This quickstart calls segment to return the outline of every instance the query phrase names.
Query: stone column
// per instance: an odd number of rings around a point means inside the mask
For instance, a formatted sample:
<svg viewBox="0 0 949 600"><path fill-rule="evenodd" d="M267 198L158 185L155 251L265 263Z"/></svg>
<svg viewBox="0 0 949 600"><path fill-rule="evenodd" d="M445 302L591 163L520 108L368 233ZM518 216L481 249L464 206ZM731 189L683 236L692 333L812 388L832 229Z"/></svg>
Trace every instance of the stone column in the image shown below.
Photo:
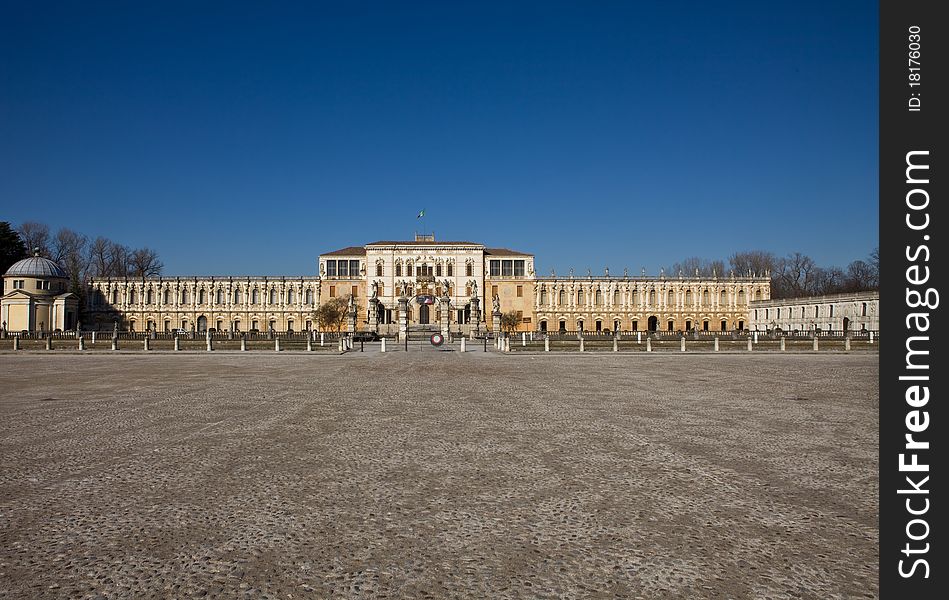
<svg viewBox="0 0 949 600"><path fill-rule="evenodd" d="M493 330L496 334L500 332L501 328L501 318L502 314L500 311L492 312L492 324Z"/></svg>
<svg viewBox="0 0 949 600"><path fill-rule="evenodd" d="M480 299L473 295L470 299L470 313L471 331L480 332L480 322L481 318Z"/></svg>
<svg viewBox="0 0 949 600"><path fill-rule="evenodd" d="M378 332L379 328L379 311L378 306L379 302L378 298L370 298L369 303L369 331Z"/></svg>
<svg viewBox="0 0 949 600"><path fill-rule="evenodd" d="M446 293L440 300L440 309L441 321L440 325L441 333L447 339L450 332L450 313L451 309L450 298Z"/></svg>
<svg viewBox="0 0 949 600"><path fill-rule="evenodd" d="M403 296L398 297L399 317L399 341L403 341L407 340L408 330L408 306L409 298Z"/></svg>

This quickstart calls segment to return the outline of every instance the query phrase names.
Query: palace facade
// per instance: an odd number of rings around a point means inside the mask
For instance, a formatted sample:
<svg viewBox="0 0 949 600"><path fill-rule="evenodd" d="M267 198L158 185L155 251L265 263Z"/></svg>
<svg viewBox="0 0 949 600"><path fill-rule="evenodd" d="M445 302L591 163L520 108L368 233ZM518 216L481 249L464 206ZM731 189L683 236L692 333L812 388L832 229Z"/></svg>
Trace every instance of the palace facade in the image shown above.
<svg viewBox="0 0 949 600"><path fill-rule="evenodd" d="M347 320L347 330L372 330L387 334L403 332L410 327L463 332L496 330L502 313L516 313L519 331L743 330L748 327L750 302L770 299L770 281L768 276L618 276L537 276L533 254L466 241L436 241L433 236L418 236L412 241L379 241L320 254L317 277L164 277L140 279L95 279L89 282L87 314L101 325L119 320L123 329L170 331L178 329L201 332L211 328L221 331L294 331L318 329L313 313L319 305L336 297L348 301L353 319Z"/></svg>

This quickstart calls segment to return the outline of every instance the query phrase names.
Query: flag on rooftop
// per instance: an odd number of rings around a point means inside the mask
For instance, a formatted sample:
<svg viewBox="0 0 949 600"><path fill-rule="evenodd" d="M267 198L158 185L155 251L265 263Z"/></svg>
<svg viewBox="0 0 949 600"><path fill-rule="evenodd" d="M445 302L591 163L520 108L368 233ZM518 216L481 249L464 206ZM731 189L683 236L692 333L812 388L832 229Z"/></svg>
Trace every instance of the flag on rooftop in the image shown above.
<svg viewBox="0 0 949 600"><path fill-rule="evenodd" d="M423 209L418 213L417 218L418 219L422 218L425 214L425 210Z"/></svg>

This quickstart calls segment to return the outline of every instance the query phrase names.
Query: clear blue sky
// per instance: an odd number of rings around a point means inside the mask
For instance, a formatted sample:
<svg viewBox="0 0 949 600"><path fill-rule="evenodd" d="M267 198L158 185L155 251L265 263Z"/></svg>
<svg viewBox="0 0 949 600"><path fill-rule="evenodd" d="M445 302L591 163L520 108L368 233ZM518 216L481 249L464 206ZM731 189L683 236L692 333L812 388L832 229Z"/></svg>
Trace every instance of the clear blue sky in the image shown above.
<svg viewBox="0 0 949 600"><path fill-rule="evenodd" d="M595 270L650 272L686 257L724 258L736 250L802 251L824 266L845 265L878 246L878 7L876 2L788 2L782 3L634 2L342 2L324 3L100 2L38 3L3 1L0 32L0 220L35 220L158 250L169 274L313 274L318 253L381 239L409 239L420 226L416 213L426 209L426 227L442 239L463 239L536 253L540 273Z"/></svg>

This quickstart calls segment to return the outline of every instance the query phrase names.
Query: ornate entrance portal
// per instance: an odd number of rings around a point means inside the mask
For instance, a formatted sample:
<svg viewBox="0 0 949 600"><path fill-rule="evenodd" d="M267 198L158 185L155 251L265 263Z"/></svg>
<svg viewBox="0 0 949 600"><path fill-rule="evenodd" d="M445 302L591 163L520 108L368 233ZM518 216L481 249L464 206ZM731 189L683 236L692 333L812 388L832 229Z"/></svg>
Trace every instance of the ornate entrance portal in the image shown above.
<svg viewBox="0 0 949 600"><path fill-rule="evenodd" d="M426 325L430 323L430 308L428 304L422 304L419 308L419 324Z"/></svg>

